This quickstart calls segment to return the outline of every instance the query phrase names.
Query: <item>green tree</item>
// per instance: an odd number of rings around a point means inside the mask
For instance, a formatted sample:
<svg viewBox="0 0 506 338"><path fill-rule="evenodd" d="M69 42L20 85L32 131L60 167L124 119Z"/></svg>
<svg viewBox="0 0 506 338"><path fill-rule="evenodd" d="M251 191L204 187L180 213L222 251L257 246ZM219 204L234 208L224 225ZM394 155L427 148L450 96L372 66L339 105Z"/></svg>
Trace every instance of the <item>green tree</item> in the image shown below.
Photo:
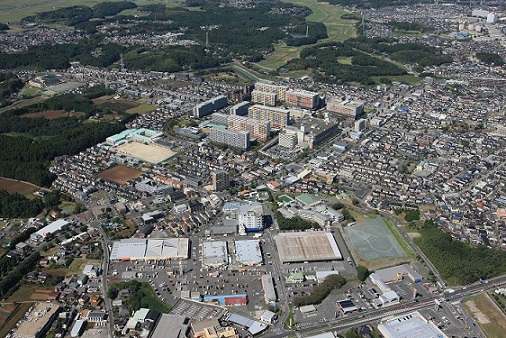
<svg viewBox="0 0 506 338"><path fill-rule="evenodd" d="M371 272L365 267L364 266L358 265L357 268L357 278L362 282L364 282L368 276L369 276Z"/></svg>

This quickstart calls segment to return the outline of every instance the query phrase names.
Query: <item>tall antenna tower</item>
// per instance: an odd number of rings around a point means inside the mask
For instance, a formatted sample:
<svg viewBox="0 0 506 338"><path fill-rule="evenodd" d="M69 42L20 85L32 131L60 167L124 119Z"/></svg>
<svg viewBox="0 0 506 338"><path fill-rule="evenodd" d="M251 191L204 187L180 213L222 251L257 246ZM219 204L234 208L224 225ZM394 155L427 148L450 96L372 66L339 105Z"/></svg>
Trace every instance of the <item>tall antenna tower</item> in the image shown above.
<svg viewBox="0 0 506 338"><path fill-rule="evenodd" d="M206 31L206 48L209 48L209 31Z"/></svg>
<svg viewBox="0 0 506 338"><path fill-rule="evenodd" d="M309 25L306 25L306 33L305 37L308 38L309 36Z"/></svg>
<svg viewBox="0 0 506 338"><path fill-rule="evenodd" d="M125 70L123 56L122 52L120 55L120 66L121 72L124 72Z"/></svg>
<svg viewBox="0 0 506 338"><path fill-rule="evenodd" d="M364 14L362 10L361 15L362 19L361 17L361 22L362 30L366 29L365 28L365 23Z"/></svg>

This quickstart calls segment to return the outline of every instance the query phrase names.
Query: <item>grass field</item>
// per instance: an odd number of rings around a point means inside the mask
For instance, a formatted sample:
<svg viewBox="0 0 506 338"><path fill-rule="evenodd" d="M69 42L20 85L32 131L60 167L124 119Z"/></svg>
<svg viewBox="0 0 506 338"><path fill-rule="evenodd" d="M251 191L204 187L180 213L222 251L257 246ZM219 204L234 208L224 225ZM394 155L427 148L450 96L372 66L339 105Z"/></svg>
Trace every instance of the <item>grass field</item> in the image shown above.
<svg viewBox="0 0 506 338"><path fill-rule="evenodd" d="M137 107L131 108L125 111L129 114L136 114L134 113L141 114L145 114L149 112L151 112L157 109L157 106L148 104L142 104L138 106Z"/></svg>
<svg viewBox="0 0 506 338"><path fill-rule="evenodd" d="M17 305L6 305L4 308L0 309L0 337L6 337L9 333L14 327L17 323L24 315L26 313L33 303L25 303Z"/></svg>
<svg viewBox="0 0 506 338"><path fill-rule="evenodd" d="M352 58L350 57L338 57L337 60L340 64L351 65L352 63Z"/></svg>
<svg viewBox="0 0 506 338"><path fill-rule="evenodd" d="M9 110L17 108L21 108L33 104L42 102L46 99L39 97L35 97L37 98L33 98L25 100L15 102L13 105L7 106L0 109L0 113L2 113Z"/></svg>
<svg viewBox="0 0 506 338"><path fill-rule="evenodd" d="M344 20L340 17L347 12L343 8L324 2L319 2L316 0L283 0L283 1L310 8L312 10L312 14L305 18L307 22L321 22L326 25L328 38L319 41L319 43L335 41L342 42L352 37L356 36L355 20ZM264 60L258 63L261 66L270 69L276 69L283 66L289 60L299 57L300 51L309 46L301 46L297 47L283 46L275 44L275 51Z"/></svg>
<svg viewBox="0 0 506 338"><path fill-rule="evenodd" d="M33 192L38 189L38 187L30 183L20 181L13 179L4 178L0 178L0 190L4 190L12 194L17 193L29 198L33 198Z"/></svg>
<svg viewBox="0 0 506 338"><path fill-rule="evenodd" d="M476 321L480 327L485 333L486 337L491 338L499 338L504 337L504 333L506 332L506 317L494 304L487 294L481 294L474 297L464 303L464 305L467 310Z"/></svg>
<svg viewBox="0 0 506 338"><path fill-rule="evenodd" d="M384 217L382 217L383 220L385 224L392 234L396 240L400 245L408 257L414 258L416 257L416 253L415 252L402 236L397 226L390 220ZM416 237L416 235L413 236Z"/></svg>
<svg viewBox="0 0 506 338"><path fill-rule="evenodd" d="M128 181L136 178L140 176L143 172L139 170L134 169L124 166L119 165L108 169L100 173L98 176L103 178L117 183L123 185Z"/></svg>

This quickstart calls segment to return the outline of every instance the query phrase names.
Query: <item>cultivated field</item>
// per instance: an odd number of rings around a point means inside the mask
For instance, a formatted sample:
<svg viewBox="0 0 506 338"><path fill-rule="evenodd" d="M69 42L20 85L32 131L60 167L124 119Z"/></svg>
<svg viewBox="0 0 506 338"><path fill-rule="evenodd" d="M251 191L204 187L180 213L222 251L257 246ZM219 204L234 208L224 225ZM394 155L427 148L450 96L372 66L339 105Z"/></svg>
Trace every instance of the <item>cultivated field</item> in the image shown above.
<svg viewBox="0 0 506 338"><path fill-rule="evenodd" d="M138 177L142 174L142 171L134 169L120 165L116 166L108 169L98 174L98 176L107 180L123 185L129 180L134 179Z"/></svg>
<svg viewBox="0 0 506 338"><path fill-rule="evenodd" d="M13 179L5 178L0 178L0 190L4 190L12 194L18 193L26 197L33 197L33 192L39 188L37 186L30 183L25 182Z"/></svg>
<svg viewBox="0 0 506 338"><path fill-rule="evenodd" d="M129 114L133 114L137 113L138 114L145 114L153 111L156 110L157 106L152 105L148 104L142 104L138 106L137 107L131 108L126 111Z"/></svg>
<svg viewBox="0 0 506 338"><path fill-rule="evenodd" d="M176 153L169 149L163 147L135 142L130 142L121 145L117 147L117 151L125 155L139 159L146 162L154 163L158 163L163 161L175 155Z"/></svg>

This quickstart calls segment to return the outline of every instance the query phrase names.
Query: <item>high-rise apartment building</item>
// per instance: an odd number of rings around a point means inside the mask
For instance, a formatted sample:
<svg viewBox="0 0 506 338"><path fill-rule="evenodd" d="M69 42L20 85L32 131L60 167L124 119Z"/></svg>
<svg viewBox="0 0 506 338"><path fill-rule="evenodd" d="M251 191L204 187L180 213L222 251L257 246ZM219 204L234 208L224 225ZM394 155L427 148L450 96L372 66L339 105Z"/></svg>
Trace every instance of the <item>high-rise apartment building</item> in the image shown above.
<svg viewBox="0 0 506 338"><path fill-rule="evenodd" d="M269 121L271 127L280 128L289 124L290 112L289 110L275 107L270 107L262 105L254 105L249 108L249 117L258 120L262 120Z"/></svg>
<svg viewBox="0 0 506 338"><path fill-rule="evenodd" d="M234 131L247 131L250 133L250 137L260 140L265 141L270 134L270 125L269 121L259 120L251 118L244 116L230 115L228 119L228 129Z"/></svg>

